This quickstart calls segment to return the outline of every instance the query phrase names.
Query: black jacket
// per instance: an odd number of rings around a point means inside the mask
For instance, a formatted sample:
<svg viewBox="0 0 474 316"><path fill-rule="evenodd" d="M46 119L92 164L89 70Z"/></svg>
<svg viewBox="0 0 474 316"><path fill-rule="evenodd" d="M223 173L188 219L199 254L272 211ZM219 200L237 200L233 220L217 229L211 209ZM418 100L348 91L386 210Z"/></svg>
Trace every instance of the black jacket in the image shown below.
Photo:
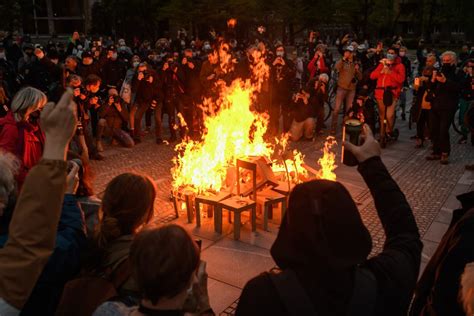
<svg viewBox="0 0 474 316"><path fill-rule="evenodd" d="M454 70L450 71L442 71L445 75L447 80L443 83L436 81L435 83L431 83L430 88L433 94L432 107L433 110L451 111L455 111L457 108L459 100L461 85L461 79Z"/></svg>
<svg viewBox="0 0 474 316"><path fill-rule="evenodd" d="M132 93L136 95L135 102L139 104L149 104L153 101L159 102L162 98L162 91L161 87L162 83L162 79L153 69L147 70L149 76L153 77L153 81L151 83L145 79L138 80L138 73L135 73L132 80Z"/></svg>
<svg viewBox="0 0 474 316"><path fill-rule="evenodd" d="M337 261L332 262L327 256L322 256L313 261L306 261L307 265L304 269L296 262L287 267L295 270L300 283L311 300L318 316L335 315L347 315L346 307L352 293L353 283L352 279L355 263L359 261L361 266L370 270L377 280L377 291L375 315L406 315L417 278L421 259L422 244L416 223L410 207L399 187L392 178L379 157L374 157L360 164L359 171L370 189L375 202L376 209L386 234L386 239L382 253L369 259L365 259L370 251L371 244L364 241L362 223L354 217L348 218L346 210L351 207L357 209L353 201L341 201L350 193L339 192L338 196L332 196L328 202L333 207L323 216L329 216L340 225L351 222L344 231L326 231L330 223L326 220L320 229L325 231L324 238L332 249L328 254L341 253L352 266L336 269ZM280 299L276 290L267 274L262 274L249 281L244 288L236 312L236 316L267 315L288 315ZM289 253L287 260L294 260L293 247L304 248L309 243L301 241L284 250ZM278 239L272 247L272 255L280 267L284 269L274 251ZM310 218L302 219L298 224L302 226L312 225ZM305 251L324 252L323 247L312 246ZM299 208L303 211L312 206L301 203ZM292 200L290 195L290 204L284 220L291 211ZM283 221L279 236L285 225L291 225ZM303 234L296 231L292 234L297 237ZM322 262L329 262L324 270ZM308 194L309 198L316 199L312 194ZM339 240L332 240L331 237L339 238ZM346 221L339 223L342 217Z"/></svg>
<svg viewBox="0 0 474 316"><path fill-rule="evenodd" d="M102 78L105 85L111 87L115 87L118 89L120 89L126 73L126 65L120 60L115 60L108 59L102 68Z"/></svg>
<svg viewBox="0 0 474 316"><path fill-rule="evenodd" d="M474 261L474 191L458 196L462 204L463 208L454 211L452 220L449 228L443 237L439 245L425 269L417 285L415 296L410 312L411 316L445 315L454 316L464 316L465 314L458 298L460 287L460 279L466 264Z"/></svg>

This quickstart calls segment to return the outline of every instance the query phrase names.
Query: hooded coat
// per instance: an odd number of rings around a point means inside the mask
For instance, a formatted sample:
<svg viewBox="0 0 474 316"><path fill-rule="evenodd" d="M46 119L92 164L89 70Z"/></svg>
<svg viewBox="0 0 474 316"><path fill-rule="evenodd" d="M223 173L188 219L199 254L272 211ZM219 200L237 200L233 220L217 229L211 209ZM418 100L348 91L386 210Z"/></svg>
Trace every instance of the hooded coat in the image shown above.
<svg viewBox="0 0 474 316"><path fill-rule="evenodd" d="M354 288L354 273L357 267L367 269L375 276L377 291L374 315L406 315L417 278L421 259L422 244L416 223L410 207L401 191L386 169L379 157L373 157L360 164L359 171L370 189L375 201L376 209L385 231L386 239L382 253L367 259L372 247L371 237L361 218L356 206L349 193L340 183L321 180L304 183L296 186L290 196L289 207L286 213L276 240L271 249L272 256L281 270L290 269L294 271L300 284L311 302L318 316L335 315L347 315ZM249 281L242 292L236 315L289 315L267 272Z"/></svg>

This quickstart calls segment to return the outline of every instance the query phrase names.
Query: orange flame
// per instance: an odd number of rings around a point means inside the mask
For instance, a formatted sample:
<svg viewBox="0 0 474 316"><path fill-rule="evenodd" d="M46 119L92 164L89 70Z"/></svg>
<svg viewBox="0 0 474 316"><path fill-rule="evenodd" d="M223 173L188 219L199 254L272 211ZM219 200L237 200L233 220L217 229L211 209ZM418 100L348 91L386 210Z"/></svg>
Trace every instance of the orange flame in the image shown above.
<svg viewBox="0 0 474 316"><path fill-rule="evenodd" d="M324 179L334 181L336 181L336 175L334 171L337 167L336 163L336 158L335 153L331 151L333 147L338 144L333 136L329 136L326 140L323 150L323 156L318 160L318 164L321 168L318 173L317 177L320 179Z"/></svg>
<svg viewBox="0 0 474 316"><path fill-rule="evenodd" d="M204 132L200 141L185 139L175 147L178 154L173 160L174 166L171 171L173 179L173 189L177 190L184 187L191 187L199 193L218 191L226 187L226 180L229 167L235 164L236 159L251 156L261 156L270 157L278 144L282 150L279 156L284 158L279 161L274 161L272 168L274 172L288 172L289 180L295 183L303 181L308 175L307 171L303 166L304 155L296 150L292 151L287 150L288 144L288 134L276 140L277 145L268 144L264 139L268 124L268 114L254 112L252 109L263 84L269 78L269 67L265 62L262 54L257 48L249 52L253 58L252 71L252 78L246 80L236 79L228 87L223 81L219 81L216 88L219 92L218 100L206 99L200 106L204 114ZM220 71L226 73L232 66L233 60L224 45L218 51Z"/></svg>

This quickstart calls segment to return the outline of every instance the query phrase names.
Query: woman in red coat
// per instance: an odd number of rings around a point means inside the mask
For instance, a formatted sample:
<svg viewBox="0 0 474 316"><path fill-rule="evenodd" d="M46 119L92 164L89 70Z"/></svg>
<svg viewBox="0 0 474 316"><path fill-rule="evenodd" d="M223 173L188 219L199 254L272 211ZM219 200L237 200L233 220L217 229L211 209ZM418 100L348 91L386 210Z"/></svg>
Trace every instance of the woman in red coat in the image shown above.
<svg viewBox="0 0 474 316"><path fill-rule="evenodd" d="M37 113L43 108L47 101L46 95L39 90L31 87L26 87L18 92L13 99L11 106L11 111L8 112L6 116L0 119L0 149L13 153L22 163L18 179L19 185L21 185L27 173L33 166L37 164L41 157L44 143L44 135L39 126L37 120L38 116Z"/></svg>
<svg viewBox="0 0 474 316"><path fill-rule="evenodd" d="M400 57L398 57L394 49L389 49L387 52L387 58L381 60L377 68L370 74L370 78L377 81L375 93L375 97L377 101L379 113L381 132L386 108L386 116L388 123L385 131L389 134L393 131L396 106L398 101L405 78L405 68L401 61ZM393 95L392 102L389 106L384 104L384 91L388 89Z"/></svg>

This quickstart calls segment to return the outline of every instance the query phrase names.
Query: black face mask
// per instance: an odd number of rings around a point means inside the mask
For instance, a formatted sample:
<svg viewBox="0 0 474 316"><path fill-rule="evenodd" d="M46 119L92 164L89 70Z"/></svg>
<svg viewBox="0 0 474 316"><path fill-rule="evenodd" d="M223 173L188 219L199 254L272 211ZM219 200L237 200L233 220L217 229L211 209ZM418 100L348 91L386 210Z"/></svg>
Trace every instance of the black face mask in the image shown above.
<svg viewBox="0 0 474 316"><path fill-rule="evenodd" d="M455 71L456 67L454 64L442 64L441 71L446 74L449 73L451 73Z"/></svg>

